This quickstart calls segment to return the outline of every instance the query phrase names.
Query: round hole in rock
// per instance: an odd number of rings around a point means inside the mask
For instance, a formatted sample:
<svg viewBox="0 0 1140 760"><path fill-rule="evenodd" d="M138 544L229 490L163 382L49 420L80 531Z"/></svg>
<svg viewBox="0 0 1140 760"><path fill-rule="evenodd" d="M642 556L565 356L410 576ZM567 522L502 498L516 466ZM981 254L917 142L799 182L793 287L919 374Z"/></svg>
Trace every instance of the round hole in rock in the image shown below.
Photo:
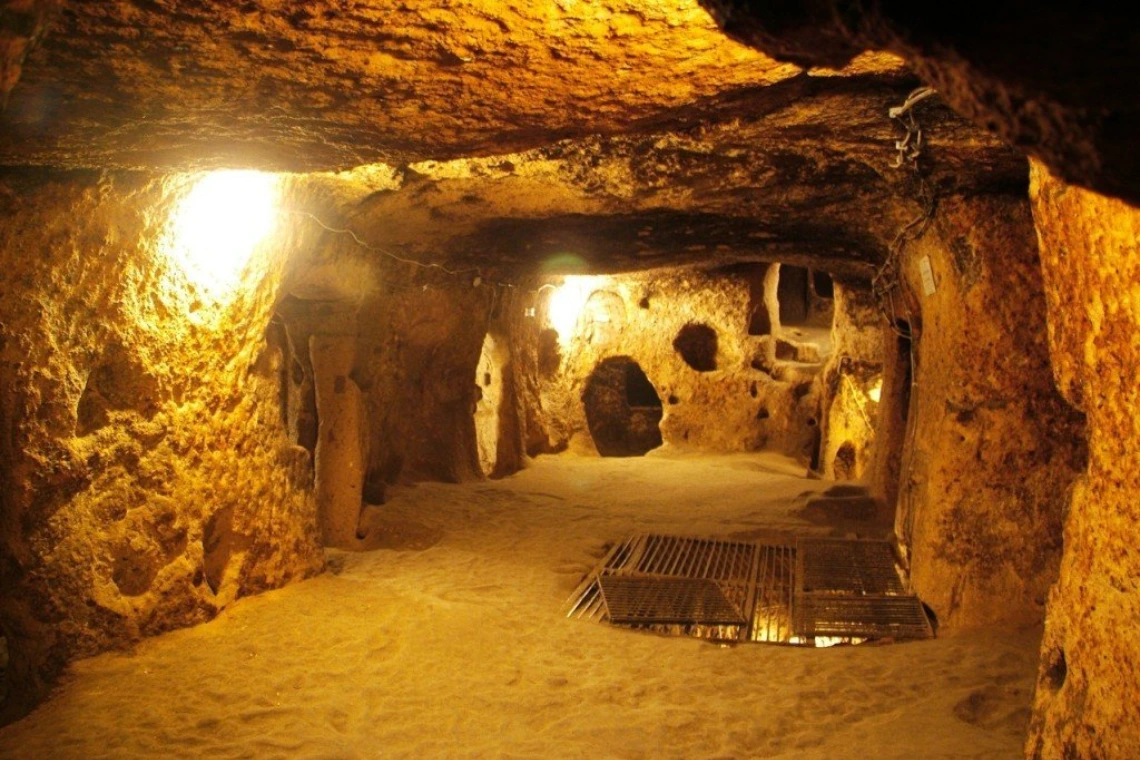
<svg viewBox="0 0 1140 760"><path fill-rule="evenodd" d="M673 347L680 354L682 358L692 369L702 372L714 371L717 366L716 360L718 344L717 332L708 325L696 323L690 323L683 326L673 341Z"/></svg>
<svg viewBox="0 0 1140 760"><path fill-rule="evenodd" d="M630 356L609 357L600 362L588 378L583 396L588 429L600 455L612 457L640 456L663 444L659 424L663 414L662 403L654 387L639 365Z"/></svg>

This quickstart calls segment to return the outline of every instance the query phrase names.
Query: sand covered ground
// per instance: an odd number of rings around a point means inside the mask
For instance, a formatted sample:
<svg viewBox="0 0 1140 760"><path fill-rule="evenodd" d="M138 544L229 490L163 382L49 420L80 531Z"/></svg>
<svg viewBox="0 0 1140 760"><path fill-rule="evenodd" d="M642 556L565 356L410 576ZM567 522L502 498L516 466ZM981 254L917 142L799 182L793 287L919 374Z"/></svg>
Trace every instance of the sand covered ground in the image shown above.
<svg viewBox="0 0 1140 760"><path fill-rule="evenodd" d="M0 757L31 758L862 758L1020 758L1040 632L962 634L893 645L813 649L753 644L729 646L633 632L560 617L562 602L611 541L642 531L741 537L780 529L826 534L831 528L796 517L805 493L822 491L830 484L801 478L802 469L777 456L688 457L657 454L641 459L619 460L566 456L538 458L528 470L503 481L458 485L430 484L394 489L388 504L370 516L390 547L367 553L330 555L330 573L283 590L240 601L212 623L143 641L130 653L112 653L77 663L58 693L29 717L0 731Z"/></svg>

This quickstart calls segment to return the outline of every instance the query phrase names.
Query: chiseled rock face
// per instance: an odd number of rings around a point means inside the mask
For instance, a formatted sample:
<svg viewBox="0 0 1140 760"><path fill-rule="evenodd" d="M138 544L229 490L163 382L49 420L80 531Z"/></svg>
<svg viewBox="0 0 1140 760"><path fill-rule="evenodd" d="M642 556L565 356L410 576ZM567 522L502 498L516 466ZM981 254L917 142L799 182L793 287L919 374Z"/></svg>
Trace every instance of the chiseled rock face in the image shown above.
<svg viewBox="0 0 1140 760"><path fill-rule="evenodd" d="M749 278L763 277L766 263L710 271L671 269L609 277L572 278L558 289L546 285L534 299L535 315L524 322L520 337L529 354L522 359L528 376L522 386L530 390L524 404L531 415L527 429L533 454L574 445L606 455L639 455L663 443L673 448L712 451L778 450L801 457L808 465L818 438L819 392L816 380L823 363L809 337L797 340L790 329L780 330L778 322L750 335L750 310L762 305L759 294L750 294ZM559 304L568 302L580 307L559 319ZM772 350L779 338L782 346L778 353ZM826 322L815 334L827 334Z"/></svg>
<svg viewBox="0 0 1140 760"><path fill-rule="evenodd" d="M1045 326L1045 302L1028 207L1021 199L987 197L941 202L931 230L908 250L904 271L911 296L911 325L922 324L919 336L911 450L905 452L896 531L909 550L914 587L943 623L958 627L1040 623L1048 587L1055 578L1061 550L1061 527L1069 487L1085 465L1084 422L1059 396L1051 376ZM926 295L921 268L927 257L935 291Z"/></svg>
<svg viewBox="0 0 1140 760"><path fill-rule="evenodd" d="M1140 617L1140 559L1136 539L1140 513L1140 433L1137 418L1140 395L1140 211L1121 202L1064 184L1035 162L1032 168L1031 196L1040 244L1049 313L1049 332L1056 380L1067 399L1087 413L1089 428L1089 470L1073 494L1065 527L1060 579L1051 591L1028 752L1034 758L1100 757L1121 758L1140 756L1140 706L1132 696L1140 676L1140 638L1135 627Z"/></svg>
<svg viewBox="0 0 1140 760"><path fill-rule="evenodd" d="M841 66L864 50L886 50L903 57L926 82L939 89L958 113L1032 154L1068 180L1134 202L1140 201L1140 152L1135 151L1135 136L1140 129L1140 98L1134 85L1140 75L1140 56L1136 55L1135 26L1128 8L1090 10L1079 3L1055 3L1041 9L1017 3L990 3L975 17L951 3L846 3L835 0L781 1L760 0L700 0L716 16L728 34L780 59L806 66Z"/></svg>
<svg viewBox="0 0 1140 760"><path fill-rule="evenodd" d="M746 256L799 264L867 280L883 256L885 244L914 213L909 197L910 172L893 168L900 129L886 113L905 98L911 83L852 76L839 81L807 76L794 84L794 97L772 104L761 114L722 114L699 128L564 141L538 149L490 157L421 162L398 168L375 165L336 175L314 175L311 181L345 197L339 216L323 219L335 227L352 227L366 242L414 259L526 272L548 272L557 257L561 272L617 272L683 264L729 263ZM940 195L1025 191L1025 159L958 117L935 98L915 109L925 135L929 183ZM564 266L569 255L576 265Z"/></svg>
<svg viewBox="0 0 1140 760"><path fill-rule="evenodd" d="M236 165L307 170L515 151L570 136L612 132L659 119L697 121L704 102L748 88L761 88L793 78L802 71L726 38L695 0L511 3L477 0L443 6L423 0L395 3L372 0L319 0L297 4L216 0L145 3L67 3L41 45L30 55L0 123L7 134L0 156L5 163L130 167ZM862 59L859 70L898 72L901 61L888 54Z"/></svg>
<svg viewBox="0 0 1140 760"><path fill-rule="evenodd" d="M208 618L232 600L316 572L321 567L307 453L290 445L282 422L278 396L279 357L264 341L281 266L256 263L234 297L215 300L191 286L162 243L169 208L186 188L185 180L122 176L112 179L81 175L17 178L8 174L0 187L0 494L0 622L11 654L9 709L24 708L67 660Z"/></svg>

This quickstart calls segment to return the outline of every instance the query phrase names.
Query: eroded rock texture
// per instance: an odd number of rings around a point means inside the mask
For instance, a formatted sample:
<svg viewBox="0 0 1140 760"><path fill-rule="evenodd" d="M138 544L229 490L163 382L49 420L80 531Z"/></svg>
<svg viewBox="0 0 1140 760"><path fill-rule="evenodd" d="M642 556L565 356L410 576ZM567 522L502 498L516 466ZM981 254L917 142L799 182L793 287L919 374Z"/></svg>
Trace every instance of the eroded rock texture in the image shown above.
<svg viewBox="0 0 1140 760"><path fill-rule="evenodd" d="M854 4L828 0L805 2L762 2L758 0L701 0L717 16L728 33L780 59L806 66L840 66L865 49L884 50L903 56L918 74L947 98L957 112L986 127L1045 162L1067 180L1134 202L1140 201L1140 165L1132 143L1140 125L1140 100L1133 85L1140 73L1136 27L1125 10L1092 9L1075 3L1038 7L1015 3L991 3L977 16L951 4L920 4L900 2Z"/></svg>
<svg viewBox="0 0 1140 760"><path fill-rule="evenodd" d="M824 372L819 469L826 477L838 480L867 480L881 484L885 475L876 480L873 474L873 459L877 447L901 446L901 442L887 437L878 442L876 431L880 427L885 352L888 326L867 283L837 284L834 288L834 320L832 353ZM893 500L883 501L893 507Z"/></svg>
<svg viewBox="0 0 1140 760"><path fill-rule="evenodd" d="M830 312L817 328L781 327L774 297L769 304L751 284L779 266L756 262L713 271L670 270L606 277L569 278L557 288L547 285L534 300L535 316L525 324L524 343L531 352L524 361L530 369L527 431L531 454L559 450L573 444L584 450L619 456L643 454L659 445L707 451L779 450L801 458L805 465L812 464L819 445L820 390L817 381L830 341ZM773 310L763 331L753 316L755 309ZM560 319L558 310L568 302L577 307Z"/></svg>
<svg viewBox="0 0 1140 760"><path fill-rule="evenodd" d="M1061 547L1061 526L1068 488L1084 465L1083 420L1066 405L1053 385L1045 332L1045 301L1027 204L1015 198L985 197L941 202L931 230L909 249L904 268L911 306L899 310L916 334L917 356L910 438L905 451L896 530L910 554L914 587L943 622L961 627L1000 624L1030 624L1041 620L1047 589L1056 576ZM924 260L932 276L923 284Z"/></svg>
<svg viewBox="0 0 1140 760"><path fill-rule="evenodd" d="M172 204L186 189L186 181L125 175L109 179L83 174L41 176L5 174L0 191L0 441L0 516L0 622L10 653L8 710L24 709L69 659L120 645L157 632L206 620L235 598L275 587L321 569L307 453L287 440L279 400L280 353L265 338L281 266L255 262L237 297L216 304L193 286L163 246L164 227ZM288 235L275 242L288 247Z"/></svg>
<svg viewBox="0 0 1140 760"><path fill-rule="evenodd" d="M172 3L65 3L52 29L29 58L1 122L10 136L0 151L5 162L121 167L235 165L311 170L504 152L534 147L570 136L622 131L647 122L697 123L712 104L745 96L763 107L765 87L798 76L800 67L780 63L726 38L694 0L522 3L471 1L445 6L417 0L396 4L365 0L309 2L296 7L270 2L195 1ZM900 60L881 54L863 59L856 69L897 73Z"/></svg>
<svg viewBox="0 0 1140 760"><path fill-rule="evenodd" d="M1038 230L1049 311L1049 332L1055 377L1067 400L1089 416L1089 461L1087 474L1073 491L1066 519L1060 579L1051 591L1028 753L1035 758L1101 757L1120 758L1140 755L1140 709L1132 696L1140 671L1140 646L1134 629L1140 616L1140 558L1136 546L1140 457L1140 434L1136 425L1140 394L1136 381L1140 371L1140 211L1125 204L1066 184L1035 163L1032 173L1033 210Z"/></svg>

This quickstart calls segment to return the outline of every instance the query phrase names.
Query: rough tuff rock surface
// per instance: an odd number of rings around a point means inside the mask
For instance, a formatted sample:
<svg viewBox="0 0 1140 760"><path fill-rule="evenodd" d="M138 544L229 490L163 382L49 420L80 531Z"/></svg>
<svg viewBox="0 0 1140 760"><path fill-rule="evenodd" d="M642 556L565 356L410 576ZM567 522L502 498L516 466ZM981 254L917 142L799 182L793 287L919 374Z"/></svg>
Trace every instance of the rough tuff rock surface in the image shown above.
<svg viewBox="0 0 1140 760"><path fill-rule="evenodd" d="M903 268L908 297L895 301L912 305L899 311L916 332L917 367L908 443L905 450L896 532L909 553L914 588L943 622L958 627L1040 623L1047 590L1056 576L1061 549L1061 526L1069 487L1085 465L1084 420L1065 403L1052 383L1045 326L1045 301L1029 208L1021 199L994 197L942 201L929 232L908 249ZM923 261L928 262L935 291L929 294L923 282Z"/></svg>
<svg viewBox="0 0 1140 760"><path fill-rule="evenodd" d="M823 476L837 480L873 480L872 464L876 446L894 444L890 437L878 442L876 432L882 415L881 400L873 398L872 391L877 388L881 394L884 378L884 357L889 329L867 283L835 284L834 291L834 323L832 329L832 352L824 370L822 391L821 442L818 466Z"/></svg>
<svg viewBox="0 0 1140 760"><path fill-rule="evenodd" d="M1140 710L1133 696L1140 673L1140 648L1135 625L1140 616L1140 555L1136 547L1140 460L1140 432L1138 426L1140 355L1140 209L1066 184L1036 163L1032 169L1032 202L1039 238L1049 314L1049 332L1055 377L1066 399L1087 414L1089 430L1089 470L1074 489L1065 522L1064 551L1059 578L1050 595L1028 753L1033 758L1103 757L1120 758L1140 756Z"/></svg>
<svg viewBox="0 0 1140 760"><path fill-rule="evenodd" d="M65 3L49 34L30 56L0 122L8 136L0 150L2 162L76 166L165 167L236 165L307 170L506 152L538 146L564 137L625 130L647 122L697 123L708 103L751 96L802 73L798 66L780 63L725 37L695 0L517 3L472 0L444 5L418 0L396 4L371 0L321 0L295 6L265 1L195 0L191 2ZM903 67L893 55L862 58L852 70L898 73ZM26 23L12 16L11 47L21 49Z"/></svg>
<svg viewBox="0 0 1140 760"><path fill-rule="evenodd" d="M1135 134L1140 130L1140 100L1134 84L1140 76L1137 27L1123 6L1111 11L1068 2L1039 7L1016 3L990 3L977 17L952 4L921 4L893 1L865 4L823 0L804 2L753 0L703 0L730 35L780 59L806 66L840 66L865 50L886 50L902 56L924 80L942 92L957 112L1034 155L1067 180L1140 203L1140 159L1134 149Z"/></svg>
<svg viewBox="0 0 1140 760"><path fill-rule="evenodd" d="M637 425L659 427L658 444L707 451L779 450L801 458L805 466L811 464L819 443L819 390L816 381L826 353L807 337L797 338L775 318L766 334L749 334L750 310L756 307L749 280L769 268L765 263L708 272L681 269L570 281L560 287L577 290L580 309L565 327L551 314L557 291L548 287L536 294L535 317L526 321L523 337L529 352L523 364L530 369L526 385L527 430L530 454L561 450L574 443L582 449L621 454L622 433L634 439ZM641 394L630 379L606 377L608 363L621 358L644 374L652 388ZM814 330L829 345L829 325ZM599 383L612 386L604 396L594 389ZM597 438L604 433L615 442L608 446ZM654 445L624 453L644 453Z"/></svg>
<svg viewBox="0 0 1140 760"><path fill-rule="evenodd" d="M264 339L282 268L271 261L254 264L237 297L216 304L191 285L162 245L167 212L186 187L185 180L136 177L99 178L83 174L42 177L6 174L0 185L0 416L0 624L10 652L8 711L24 710L68 659L123 645L145 635L206 620L231 601L319 571L324 561L318 549L308 454L287 440L278 397L280 356ZM274 241L284 249L304 239L285 235Z"/></svg>
<svg viewBox="0 0 1140 760"><path fill-rule="evenodd" d="M644 135L570 140L523 153L445 162L420 162L399 170L379 165L311 180L328 186L341 200L337 217L322 219L328 225L351 228L368 244L421 261L450 262L455 268L494 267L505 272L616 272L691 263L731 262L745 256L802 264L866 280L885 256L886 244L914 213L910 172L893 168L900 129L885 114L905 97L909 85L855 77L836 83L812 77L799 81L787 99L763 114L723 115L700 128L659 131ZM940 195L1025 191L1025 161L933 100L923 103L917 112L927 139L923 163L931 189Z"/></svg>

